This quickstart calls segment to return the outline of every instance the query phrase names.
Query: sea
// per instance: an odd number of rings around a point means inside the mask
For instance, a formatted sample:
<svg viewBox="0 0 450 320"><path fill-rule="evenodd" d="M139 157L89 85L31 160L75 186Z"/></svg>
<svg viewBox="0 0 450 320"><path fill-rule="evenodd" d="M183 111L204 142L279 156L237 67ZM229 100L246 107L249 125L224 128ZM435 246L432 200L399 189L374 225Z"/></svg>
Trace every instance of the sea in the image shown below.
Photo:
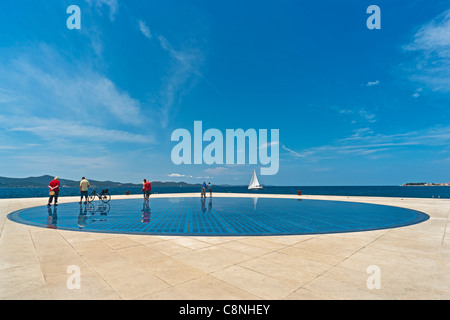
<svg viewBox="0 0 450 320"><path fill-rule="evenodd" d="M261 190L248 190L248 186L213 186L213 192L228 193L272 194L292 194L297 195L299 190L302 195L322 195L353 196L388 197L413 198L437 198L450 199L450 186L266 186ZM48 187L19 188L9 188L5 187L0 189L0 198L21 198L48 197ZM177 193L189 193L202 191L197 187L152 187L152 194ZM141 187L113 187L107 189L111 195L142 194ZM61 187L59 197L80 195L78 187Z"/></svg>

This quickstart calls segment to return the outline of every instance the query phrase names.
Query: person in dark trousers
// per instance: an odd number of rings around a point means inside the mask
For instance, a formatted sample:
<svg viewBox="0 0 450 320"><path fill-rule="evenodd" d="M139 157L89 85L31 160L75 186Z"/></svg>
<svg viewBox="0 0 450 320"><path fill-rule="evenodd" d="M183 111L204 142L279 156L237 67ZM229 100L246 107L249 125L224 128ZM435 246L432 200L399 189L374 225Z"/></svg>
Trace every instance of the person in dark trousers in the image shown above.
<svg viewBox="0 0 450 320"><path fill-rule="evenodd" d="M84 178L86 177L82 177L82 179L80 183L80 199L79 203L81 204L83 199L84 196L85 198L85 204L87 203L88 199L88 189L90 185L89 181Z"/></svg>
<svg viewBox="0 0 450 320"><path fill-rule="evenodd" d="M151 193L151 182L144 179L143 186L144 197L146 201L148 201Z"/></svg>
<svg viewBox="0 0 450 320"><path fill-rule="evenodd" d="M60 182L58 177L55 177L49 184L49 196L50 194L49 200L47 206L51 206L53 200L54 198L54 205L57 206L58 204L58 199Z"/></svg>
<svg viewBox="0 0 450 320"><path fill-rule="evenodd" d="M212 186L210 182L208 184L209 194L210 192L210 196L212 199Z"/></svg>
<svg viewBox="0 0 450 320"><path fill-rule="evenodd" d="M207 185L206 187L206 182L203 182L201 192L201 198L204 198L202 197L206 198L206 189Z"/></svg>

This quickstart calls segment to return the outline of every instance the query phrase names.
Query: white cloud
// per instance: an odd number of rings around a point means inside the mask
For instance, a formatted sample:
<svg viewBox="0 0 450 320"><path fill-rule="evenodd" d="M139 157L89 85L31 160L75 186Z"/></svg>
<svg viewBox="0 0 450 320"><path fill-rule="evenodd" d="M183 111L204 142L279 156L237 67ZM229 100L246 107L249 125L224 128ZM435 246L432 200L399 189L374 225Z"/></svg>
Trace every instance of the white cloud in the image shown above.
<svg viewBox="0 0 450 320"><path fill-rule="evenodd" d="M148 39L155 39L159 45L161 49L165 51L170 59L168 68L162 80L162 85L159 96L156 100L159 107L158 113L160 120L160 124L163 128L167 127L169 121L177 105L181 102L181 98L189 92L195 85L200 77L212 87L213 87L203 76L200 71L204 59L204 55L201 49L198 41L192 42L188 40L183 41L181 48L177 48L163 35L153 31L148 26L145 21L137 19L139 31Z"/></svg>
<svg viewBox="0 0 450 320"><path fill-rule="evenodd" d="M380 84L380 82L381 81L377 80L372 82L369 81L366 85L367 86L376 86Z"/></svg>
<svg viewBox="0 0 450 320"><path fill-rule="evenodd" d="M308 150L300 152L298 152L288 148L284 145L282 145L282 149L286 151L288 151L289 154L295 158L308 158L308 157L313 155L314 153L314 151Z"/></svg>
<svg viewBox="0 0 450 320"><path fill-rule="evenodd" d="M141 123L152 123L143 112L139 101L131 97L126 91L122 90L109 79L81 62L61 55L49 45L32 46L15 54L13 59L11 52L0 56L0 134L0 146L14 145L23 146L37 144L42 146L32 148L34 155L36 151L63 150L66 155L89 152L106 154L119 147L123 150L127 149L128 159L131 152L139 152L135 148L156 144L155 133ZM11 155L4 154L9 149L4 149L2 161Z"/></svg>
<svg viewBox="0 0 450 320"><path fill-rule="evenodd" d="M373 123L373 122L377 122L375 113L368 111L364 108L354 110L352 109L341 109L338 111L341 115L350 117L352 119L352 123L357 123L361 122L361 120Z"/></svg>
<svg viewBox="0 0 450 320"><path fill-rule="evenodd" d="M415 34L410 44L404 46L405 52L411 52L416 54L415 58L414 67L410 71L412 80L424 83L432 89L437 91L450 92L450 10L448 10L421 27Z"/></svg>
<svg viewBox="0 0 450 320"><path fill-rule="evenodd" d="M414 98L416 98L420 97L420 93L422 92L422 88L417 88L419 89L416 89L415 93L412 94L413 99Z"/></svg>
<svg viewBox="0 0 450 320"><path fill-rule="evenodd" d="M227 167L216 167L214 168L208 168L204 170L205 173L210 174L215 176L218 175L230 175L235 173L233 170Z"/></svg>
<svg viewBox="0 0 450 320"><path fill-rule="evenodd" d="M3 89L0 93L1 101L9 101L15 112L26 111L27 115L39 116L43 113L48 113L64 119L78 120L93 124L105 124L109 120L128 125L139 125L144 121L139 100L134 99L125 91L120 89L109 79L76 61L68 61L57 52L48 46L44 45L35 48L30 48L27 54L20 54L13 60L0 61L0 85Z"/></svg>
<svg viewBox="0 0 450 320"><path fill-rule="evenodd" d="M146 38L151 39L152 37L152 36L151 32L149 28L144 21L140 20L138 20L138 23L139 29L141 32Z"/></svg>
<svg viewBox="0 0 450 320"><path fill-rule="evenodd" d="M359 115L363 118L369 122L376 122L376 118L375 114L372 113L367 111L364 109L360 109L358 112Z"/></svg>
<svg viewBox="0 0 450 320"><path fill-rule="evenodd" d="M16 146L8 145L0 145L0 150L16 150L24 147L21 146L18 146L14 145Z"/></svg>
<svg viewBox="0 0 450 320"><path fill-rule="evenodd" d="M161 116L161 126L166 127L169 120L169 115L175 106L180 100L183 95L190 91L196 81L201 75L199 71L201 65L203 61L203 54L199 49L193 48L187 48L183 50L176 50L173 47L165 37L159 35L158 40L162 49L166 51L172 59L173 64L164 81L164 87L161 93Z"/></svg>
<svg viewBox="0 0 450 320"><path fill-rule="evenodd" d="M125 92L121 92L112 81L102 76L94 75L85 82L86 79L81 78L77 84L79 92L84 89L87 94L89 94L93 101L104 108L116 117L116 119L125 123L134 124L138 124L142 122L142 115L140 109L140 102L132 98Z"/></svg>
<svg viewBox="0 0 450 320"><path fill-rule="evenodd" d="M12 92L8 92L8 91L1 88L0 89L0 104L5 104L13 102L17 100L17 98L14 93L13 95Z"/></svg>
<svg viewBox="0 0 450 320"><path fill-rule="evenodd" d="M271 142L265 143L257 148L260 149L266 149L270 147L271 147L271 148L276 146L280 143L277 141L273 142Z"/></svg>
<svg viewBox="0 0 450 320"><path fill-rule="evenodd" d="M109 11L109 17L111 21L115 20L116 13L117 15L119 5L117 0L86 0L86 1L90 6L94 6L95 5L97 9L101 10L104 6L108 7Z"/></svg>
<svg viewBox="0 0 450 320"><path fill-rule="evenodd" d="M450 127L435 127L427 129L398 134L385 135L381 134L376 134L369 128L362 128L354 131L352 135L346 138L336 140L334 144L320 146L297 151L290 149L283 145L282 147L288 154L294 158L312 161L334 158L344 155L349 154L356 156L366 156L381 153L389 153L407 146L426 147L447 147L450 143Z"/></svg>
<svg viewBox="0 0 450 320"><path fill-rule="evenodd" d="M229 165L214 167L210 167L203 170L203 172L208 176L204 176L203 178L208 179L212 179L218 176L229 176L227 177L236 176L248 176L250 180L253 165L241 165L235 164L233 165Z"/></svg>
<svg viewBox="0 0 450 320"><path fill-rule="evenodd" d="M183 174L173 173L168 175L170 177L185 177L185 175Z"/></svg>
<svg viewBox="0 0 450 320"><path fill-rule="evenodd" d="M368 136L372 136L374 133L372 130L372 129L365 127L367 128L361 128L354 130L353 129L353 134L349 137L342 139L338 140L341 141L350 141L360 139Z"/></svg>
<svg viewBox="0 0 450 320"><path fill-rule="evenodd" d="M166 75L162 81L163 85L160 94L159 102L160 106L160 122L162 127L166 127L168 123L170 115L173 111L174 107L180 102L182 96L189 92L196 82L198 78L202 76L199 70L203 62L203 53L199 48L193 47L185 47L179 50L175 49L171 43L162 35L154 35L160 46L171 58L171 65ZM147 26L144 21L138 20L139 28L146 38L151 39L153 35Z"/></svg>
<svg viewBox="0 0 450 320"><path fill-rule="evenodd" d="M2 123L2 127L11 132L29 132L41 137L42 139L52 141L60 139L80 139L79 141L87 139L93 143L113 143L117 142L136 143L149 143L154 142L151 137L120 130L108 129L87 125L74 121L51 118L47 118L29 117L25 118L19 117L8 117L0 115L0 120Z"/></svg>
<svg viewBox="0 0 450 320"><path fill-rule="evenodd" d="M440 56L447 57L450 55L450 10L448 10L440 15L436 17L428 23L422 26L416 33L412 42L406 49L413 50L425 50L429 52L434 52Z"/></svg>

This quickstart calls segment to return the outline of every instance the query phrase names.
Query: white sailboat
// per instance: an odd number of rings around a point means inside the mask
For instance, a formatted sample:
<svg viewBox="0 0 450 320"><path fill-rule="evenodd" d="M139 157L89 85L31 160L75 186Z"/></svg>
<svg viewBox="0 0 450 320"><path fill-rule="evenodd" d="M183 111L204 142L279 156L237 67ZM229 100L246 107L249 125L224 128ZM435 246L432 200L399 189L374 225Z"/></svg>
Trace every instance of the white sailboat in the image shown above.
<svg viewBox="0 0 450 320"><path fill-rule="evenodd" d="M255 169L249 185L248 188L249 189L262 189L263 187L264 186L260 185L256 175Z"/></svg>

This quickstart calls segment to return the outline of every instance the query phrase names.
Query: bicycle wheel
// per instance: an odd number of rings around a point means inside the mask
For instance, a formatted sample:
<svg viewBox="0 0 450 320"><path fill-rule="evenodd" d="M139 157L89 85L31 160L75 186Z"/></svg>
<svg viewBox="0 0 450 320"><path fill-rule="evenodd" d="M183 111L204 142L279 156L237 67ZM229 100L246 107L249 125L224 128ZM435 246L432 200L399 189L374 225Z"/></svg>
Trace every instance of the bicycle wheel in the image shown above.
<svg viewBox="0 0 450 320"><path fill-rule="evenodd" d="M94 201L95 199L95 193L94 192L90 194L88 198L88 202L90 203Z"/></svg>
<svg viewBox="0 0 450 320"><path fill-rule="evenodd" d="M103 193L100 197L100 198L104 203L108 203L110 201L111 197L112 196L108 193Z"/></svg>
<svg viewBox="0 0 450 320"><path fill-rule="evenodd" d="M96 213L95 212L95 206L91 203L90 203L86 205L87 211L92 214Z"/></svg>

